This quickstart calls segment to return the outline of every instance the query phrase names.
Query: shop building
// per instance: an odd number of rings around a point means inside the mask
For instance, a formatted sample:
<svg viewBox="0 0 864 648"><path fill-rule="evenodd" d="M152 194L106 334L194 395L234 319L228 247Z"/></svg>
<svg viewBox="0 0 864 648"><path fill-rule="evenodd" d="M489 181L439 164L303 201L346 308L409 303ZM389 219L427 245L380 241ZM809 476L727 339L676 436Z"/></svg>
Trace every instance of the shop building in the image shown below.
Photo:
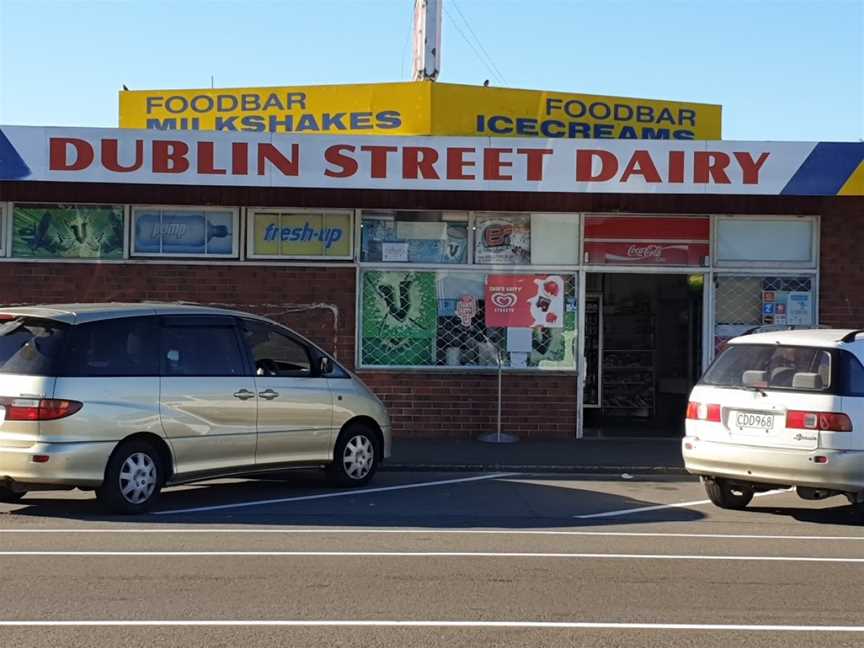
<svg viewBox="0 0 864 648"><path fill-rule="evenodd" d="M466 138L366 138L7 127L0 141L0 197L3 227L0 274L2 303L166 300L225 305L266 315L301 331L358 373L390 407L396 437L472 438L496 428L498 363L503 367L503 429L524 439L605 436L666 436L678 434L689 388L728 338L757 326L862 326L864 276L864 144L561 141Z"/></svg>

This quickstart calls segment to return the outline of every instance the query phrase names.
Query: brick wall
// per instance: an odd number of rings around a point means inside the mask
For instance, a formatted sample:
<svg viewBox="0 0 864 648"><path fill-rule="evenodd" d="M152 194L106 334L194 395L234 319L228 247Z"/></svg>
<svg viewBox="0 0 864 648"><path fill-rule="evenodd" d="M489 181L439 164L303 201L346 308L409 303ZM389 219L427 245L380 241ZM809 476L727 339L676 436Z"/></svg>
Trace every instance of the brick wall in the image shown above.
<svg viewBox="0 0 864 648"><path fill-rule="evenodd" d="M855 218L835 209L828 209L823 213L821 222L820 283L820 320L822 324L843 328L864 328L864 211Z"/></svg>

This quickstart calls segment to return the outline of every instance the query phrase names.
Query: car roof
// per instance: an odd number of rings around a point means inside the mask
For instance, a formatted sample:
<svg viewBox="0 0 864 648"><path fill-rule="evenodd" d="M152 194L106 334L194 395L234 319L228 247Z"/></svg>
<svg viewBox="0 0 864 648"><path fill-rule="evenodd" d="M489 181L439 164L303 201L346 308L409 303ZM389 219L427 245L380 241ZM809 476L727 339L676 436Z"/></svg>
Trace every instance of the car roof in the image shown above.
<svg viewBox="0 0 864 648"><path fill-rule="evenodd" d="M190 304L153 302L127 303L112 302L110 303L85 303L55 304L32 306L16 306L0 307L0 315L28 316L59 321L71 324L135 316L171 314L230 315L259 318L255 315L227 309Z"/></svg>
<svg viewBox="0 0 864 648"><path fill-rule="evenodd" d="M791 330L768 331L741 336L731 339L728 343L734 345L763 344L818 347L823 348L848 348L855 351L858 355L864 354L864 337L848 342L843 341L844 337L856 332L856 329L797 329Z"/></svg>

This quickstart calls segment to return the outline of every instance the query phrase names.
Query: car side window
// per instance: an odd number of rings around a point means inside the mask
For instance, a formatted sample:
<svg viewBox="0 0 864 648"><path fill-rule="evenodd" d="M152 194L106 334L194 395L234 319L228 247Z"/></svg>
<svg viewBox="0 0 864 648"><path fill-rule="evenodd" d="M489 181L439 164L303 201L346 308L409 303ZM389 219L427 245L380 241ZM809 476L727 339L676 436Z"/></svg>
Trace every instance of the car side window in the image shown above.
<svg viewBox="0 0 864 648"><path fill-rule="evenodd" d="M159 372L157 341L157 320L153 317L129 317L111 319L76 325L71 328L64 354L62 375L70 377L114 377L157 376Z"/></svg>
<svg viewBox="0 0 864 648"><path fill-rule="evenodd" d="M254 360L256 376L312 376L312 365L309 352L307 347L269 324L252 320L242 320L243 337Z"/></svg>
<svg viewBox="0 0 864 648"><path fill-rule="evenodd" d="M160 354L163 376L231 376L245 375L244 361L233 325L215 325L208 323L197 324L190 322L174 323L169 318L161 329L161 343Z"/></svg>

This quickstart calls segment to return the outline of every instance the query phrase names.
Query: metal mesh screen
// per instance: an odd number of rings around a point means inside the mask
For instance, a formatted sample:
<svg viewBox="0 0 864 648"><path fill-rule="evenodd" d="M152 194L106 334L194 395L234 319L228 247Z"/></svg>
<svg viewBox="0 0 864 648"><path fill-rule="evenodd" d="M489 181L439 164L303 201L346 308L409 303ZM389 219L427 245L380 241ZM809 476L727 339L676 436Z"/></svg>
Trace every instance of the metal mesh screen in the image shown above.
<svg viewBox="0 0 864 648"><path fill-rule="evenodd" d="M552 317L558 326L528 328L486 327L485 289L488 273L472 271L386 271L368 270L362 274L360 316L361 342L360 359L363 366L407 366L495 368L500 355L502 367L574 370L577 326L576 276L572 274L535 274L532 278L560 277L564 286L562 318Z"/></svg>
<svg viewBox="0 0 864 648"><path fill-rule="evenodd" d="M758 327L805 327L815 325L815 282L812 276L729 276L715 276L715 325L714 338L715 352L722 351L729 339Z"/></svg>

